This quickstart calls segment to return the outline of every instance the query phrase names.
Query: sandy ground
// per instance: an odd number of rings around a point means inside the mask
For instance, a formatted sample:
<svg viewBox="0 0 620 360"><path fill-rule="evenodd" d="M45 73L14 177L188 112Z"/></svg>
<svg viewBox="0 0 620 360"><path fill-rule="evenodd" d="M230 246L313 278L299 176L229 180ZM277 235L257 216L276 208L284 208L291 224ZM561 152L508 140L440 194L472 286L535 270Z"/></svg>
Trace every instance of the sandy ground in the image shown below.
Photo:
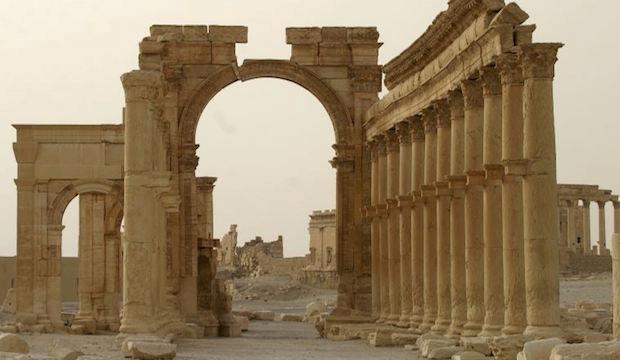
<svg viewBox="0 0 620 360"><path fill-rule="evenodd" d="M417 354L400 348L372 348L364 341L333 342L318 337L313 325L303 323L251 321L249 330L239 338L185 339L178 340L177 359L233 359L237 360L250 359L365 359L417 359ZM244 279L236 283L234 309L263 310L270 310L281 313L303 313L306 304L319 298L333 305L335 298L335 291L307 287L289 279L278 277L265 277L261 279ZM46 355L48 345L55 338L75 344L91 359L122 359L113 335L104 335L84 336L53 334L23 335L31 347L31 353L37 358ZM569 307L579 301L589 301L597 303L612 303L611 274L565 278L561 280L561 302L563 307ZM254 300L245 299L249 296Z"/></svg>

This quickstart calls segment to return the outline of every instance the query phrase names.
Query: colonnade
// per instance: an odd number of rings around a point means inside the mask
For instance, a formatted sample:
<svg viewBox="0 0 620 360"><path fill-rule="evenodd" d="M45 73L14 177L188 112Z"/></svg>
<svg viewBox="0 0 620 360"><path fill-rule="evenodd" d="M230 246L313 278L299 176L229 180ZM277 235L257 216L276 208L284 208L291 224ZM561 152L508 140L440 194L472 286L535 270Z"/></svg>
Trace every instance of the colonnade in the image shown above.
<svg viewBox="0 0 620 360"><path fill-rule="evenodd" d="M559 44L529 44L519 46L516 53L507 53L497 57L494 64L480 69L421 111L371 139L367 145L371 153L371 215L373 313L378 322L414 329L420 333L430 332L455 336L489 336L524 333L536 336L550 336L559 333L558 238L559 240L552 81Z"/></svg>

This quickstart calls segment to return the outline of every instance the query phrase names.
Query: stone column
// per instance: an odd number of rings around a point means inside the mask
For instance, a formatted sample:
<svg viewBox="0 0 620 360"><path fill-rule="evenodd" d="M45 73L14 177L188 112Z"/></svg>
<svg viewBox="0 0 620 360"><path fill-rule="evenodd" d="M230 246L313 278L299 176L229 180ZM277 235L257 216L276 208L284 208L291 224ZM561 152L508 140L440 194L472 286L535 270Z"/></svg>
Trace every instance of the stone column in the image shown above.
<svg viewBox="0 0 620 360"><path fill-rule="evenodd" d="M381 310L379 322L386 322L390 312L389 297L388 243L387 210L386 211L387 190L387 153L385 136L377 137L378 167L378 194L377 215L379 219L380 228L379 233L380 280L380 302Z"/></svg>
<svg viewBox="0 0 620 360"><path fill-rule="evenodd" d="M387 197L388 225L388 260L390 312L388 323L394 325L399 321L401 313L401 308L400 254L399 255L400 247L400 213L397 200L399 188L399 153L400 147L395 129L387 132L387 172Z"/></svg>
<svg viewBox="0 0 620 360"><path fill-rule="evenodd" d="M524 83L524 156L529 162L528 171L523 181L526 289L527 301L527 326L524 335L536 337L552 337L560 334L559 291L558 208L557 204L558 194L557 190L553 92L554 65L557 60L557 54L560 44L529 44L520 46L519 55L523 67Z"/></svg>
<svg viewBox="0 0 620 360"><path fill-rule="evenodd" d="M582 215L583 229L583 253L587 255L591 253L591 246L592 248L591 239L591 234L590 211L590 200L583 200L583 211Z"/></svg>
<svg viewBox="0 0 620 360"><path fill-rule="evenodd" d="M614 213L614 233L620 234L620 201L613 201Z"/></svg>
<svg viewBox="0 0 620 360"><path fill-rule="evenodd" d="M523 158L523 82L522 69L515 54L501 56L497 63L501 73L502 87L502 158L505 171L502 187L502 228L503 250L503 286L505 311L504 316L504 327L501 332L505 335L513 335L522 334L526 324L526 310L524 257L523 208L522 178L525 173L526 164Z"/></svg>
<svg viewBox="0 0 620 360"><path fill-rule="evenodd" d="M612 265L613 277L612 275L613 301L613 336L616 340L620 340L620 321L618 321L620 318L620 233L615 233L612 237L612 258L613 260Z"/></svg>
<svg viewBox="0 0 620 360"><path fill-rule="evenodd" d="M17 218L16 271L16 282L15 286L16 290L16 321L26 325L34 325L37 321L37 317L34 306L35 298L34 288L35 284L34 228L33 224L34 190L34 180L26 180L22 179L18 177L15 181L17 189ZM19 163L18 168L19 173L27 171L31 174L34 170L33 166L34 159L27 164L21 164L20 153L16 144L14 144L15 152Z"/></svg>
<svg viewBox="0 0 620 360"><path fill-rule="evenodd" d="M606 230L605 211L605 207L606 201L598 201L598 207L599 213L598 211L599 227L599 234L598 243L599 255L608 255L608 251L606 247Z"/></svg>
<svg viewBox="0 0 620 360"><path fill-rule="evenodd" d="M371 141L368 146L371 154L371 211L372 215L371 226L371 272L372 300L372 316L378 318L380 315L381 310L380 297L380 219L376 211L379 199L379 173L378 156L377 141Z"/></svg>
<svg viewBox="0 0 620 360"><path fill-rule="evenodd" d="M483 236L483 185L484 181L483 158L483 122L484 116L481 80L465 80L461 86L464 98L464 128L465 134L464 157L465 169L468 179L465 197L465 252L466 274L467 320L462 333L463 336L477 336L481 331L484 318L484 289Z"/></svg>
<svg viewBox="0 0 620 360"><path fill-rule="evenodd" d="M437 233L436 212L437 204L435 184L436 180L437 133L437 116L435 110L431 108L426 108L423 113L423 117L425 133L424 184L422 187L422 195L424 199L423 217L424 239L424 267L423 271L424 275L424 316L422 325L419 326L419 331L423 333L428 332L435 323L437 315L437 285L436 281L437 261Z"/></svg>
<svg viewBox="0 0 620 360"><path fill-rule="evenodd" d="M502 162L502 89L499 71L493 67L486 67L481 70L481 76L483 84L484 112L483 159L486 175L483 197L484 257L484 268L485 318L481 336L489 337L501 335L501 330L504 324L504 317L502 245L502 183L504 172Z"/></svg>
<svg viewBox="0 0 620 360"><path fill-rule="evenodd" d="M437 284L437 318L435 324L432 328L433 333L444 334L449 328L451 321L451 313L450 250L451 246L450 241L450 201L451 195L447 178L450 174L451 146L451 135L450 110L447 99L436 101L435 105L437 114L437 166L436 171L437 219L437 266L436 270Z"/></svg>
<svg viewBox="0 0 620 360"><path fill-rule="evenodd" d="M450 247L451 315L451 324L447 332L448 336L459 336L467 319L467 314L465 264L465 244L464 201L467 178L464 174L464 111L463 96L460 91L450 91L448 100L450 105L451 125L451 153L449 182L452 195L450 206Z"/></svg>
<svg viewBox="0 0 620 360"><path fill-rule="evenodd" d="M153 171L155 151L152 145L155 141L152 133L148 130L152 128L153 105L162 82L162 75L157 72L139 70L124 74L121 78L125 92L126 101L125 120L124 202L125 236L123 243L123 313L120 331L126 334L150 333L154 330L155 314L154 294L158 288L158 275L153 271L157 262L154 254L159 225L154 223L156 203L153 191L148 185L152 181L149 175Z"/></svg>
<svg viewBox="0 0 620 360"><path fill-rule="evenodd" d="M411 186L413 198L413 203L411 223L412 229L412 307L411 328L418 329L423 322L424 308L424 299L423 295L424 291L424 219L423 215L424 203L421 190L424 181L425 138L422 116L416 116L411 119L412 160L413 164L412 169Z"/></svg>
<svg viewBox="0 0 620 360"><path fill-rule="evenodd" d="M401 283L400 287L401 295L401 314L398 327L409 327L411 321L412 307L411 240L411 216L412 198L410 195L411 191L412 159L412 148L409 122L405 121L397 124L397 132L400 144L399 169L399 195L398 200L400 212L400 271Z"/></svg>
<svg viewBox="0 0 620 360"><path fill-rule="evenodd" d="M567 200L567 206L568 204L567 211L567 241L566 245L569 250L575 250L576 244L576 237L577 239L576 232L577 228L576 223L576 212L577 202L572 200Z"/></svg>

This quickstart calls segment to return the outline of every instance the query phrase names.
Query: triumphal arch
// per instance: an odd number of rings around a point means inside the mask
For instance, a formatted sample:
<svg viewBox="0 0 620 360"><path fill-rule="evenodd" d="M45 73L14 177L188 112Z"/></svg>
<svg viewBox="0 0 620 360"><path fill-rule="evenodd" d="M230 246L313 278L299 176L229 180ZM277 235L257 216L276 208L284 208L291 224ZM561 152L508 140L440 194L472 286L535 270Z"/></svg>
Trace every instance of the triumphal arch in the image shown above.
<svg viewBox="0 0 620 360"><path fill-rule="evenodd" d="M79 247L96 259L95 251L121 259L122 277L105 266L105 279L89 285L105 291L84 290L82 318L120 324L121 333L182 333L189 327L208 327L201 260L214 245L204 225L206 180L196 179L196 129L201 113L217 93L232 83L265 77L287 80L304 87L323 104L333 124L336 141L332 163L337 173L336 217L338 292L337 306L326 321L327 334L338 336L342 323L363 322L452 336L493 336L523 334L534 337L561 336L559 302L559 224L553 100L555 65L561 44L533 42L534 25L525 24L529 16L517 4L494 0L452 0L421 37L383 67L378 65L379 35L375 27L288 28L285 37L292 50L290 60L247 60L238 65L235 44L247 42L247 28L231 26L151 26L150 34L140 42L139 68L121 76L126 98L123 125L91 127L19 127L15 151L19 163L18 186L18 322L35 326L56 324L59 305L56 295L60 234L58 218L70 197L85 193L84 218L103 223L104 235L85 234L90 242ZM76 147L74 143L92 144L91 156L72 154L72 161L60 162L56 159ZM118 294L122 284L122 311L97 305ZM125 230L120 251L117 233L121 212ZM101 268L95 260L84 262L86 269ZM382 72L388 93L380 99Z"/></svg>

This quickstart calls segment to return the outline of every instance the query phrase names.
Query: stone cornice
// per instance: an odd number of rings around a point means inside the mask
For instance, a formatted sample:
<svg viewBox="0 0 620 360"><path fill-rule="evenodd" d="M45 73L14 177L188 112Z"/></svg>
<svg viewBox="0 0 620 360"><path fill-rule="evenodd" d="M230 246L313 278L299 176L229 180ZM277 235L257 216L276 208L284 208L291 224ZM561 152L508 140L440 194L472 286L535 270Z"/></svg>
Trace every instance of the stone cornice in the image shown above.
<svg viewBox="0 0 620 360"><path fill-rule="evenodd" d="M504 6L504 2L500 0L450 0L448 9L437 16L430 27L411 45L399 55L384 66L385 84L390 90L410 76L422 69L448 47L477 19L486 13L501 10Z"/></svg>

